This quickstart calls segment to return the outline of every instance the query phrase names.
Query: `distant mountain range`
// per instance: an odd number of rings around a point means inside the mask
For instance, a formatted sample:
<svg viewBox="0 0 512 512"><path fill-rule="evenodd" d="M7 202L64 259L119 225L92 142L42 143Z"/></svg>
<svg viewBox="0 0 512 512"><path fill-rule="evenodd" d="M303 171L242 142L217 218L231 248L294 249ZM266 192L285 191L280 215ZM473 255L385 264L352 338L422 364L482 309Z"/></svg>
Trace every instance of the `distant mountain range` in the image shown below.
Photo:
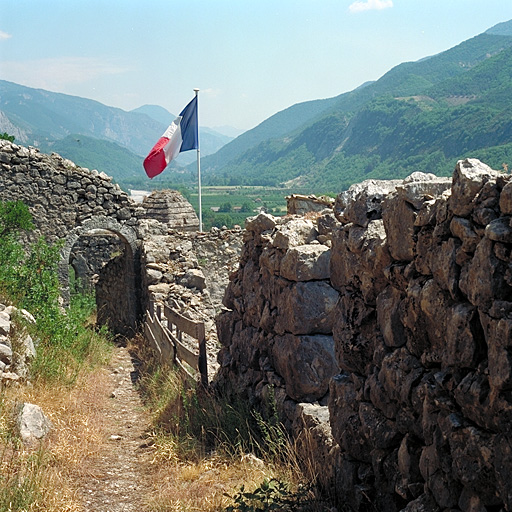
<svg viewBox="0 0 512 512"><path fill-rule="evenodd" d="M216 153L201 159L205 183L279 185L306 187L313 192L337 192L355 182L370 178L390 178L403 177L416 170L432 172L441 175L450 175L458 158L469 156L480 158L497 169L507 163L512 169L512 20L495 26L486 32L442 53L414 62L403 63L392 69L377 81L367 83L352 91L333 98L297 104L273 116L223 147Z"/></svg>
<svg viewBox="0 0 512 512"><path fill-rule="evenodd" d="M146 105L129 112L116 108L107 106L93 100L27 87L0 79L0 132L6 132L16 137L16 142L39 147L44 151L55 151L81 165L101 170L121 181L128 176L143 175L142 160L175 117L165 109L158 106ZM215 152L233 138L210 129L201 127L201 152L205 155ZM188 152L180 155L173 167L178 169L194 160L196 156Z"/></svg>
<svg viewBox="0 0 512 512"><path fill-rule="evenodd" d="M355 182L370 178L400 178L418 170L444 175L451 174L457 160L466 157L479 158L495 168L512 168L512 21L507 21L438 55L398 65L376 81L363 84L354 90L332 98L299 103L275 114L254 128L233 139L212 129L201 128L201 165L204 184L257 185L296 187L316 193L339 192ZM14 135L19 143L36 145L47 151L56 151L82 165L105 171L121 183L128 182L135 188L143 186L142 159L175 116L159 106L146 105L129 112L103 105L95 101L26 87L0 80L0 131ZM191 183L196 180L195 165L195 155L189 152L181 154L177 162L150 183Z"/></svg>

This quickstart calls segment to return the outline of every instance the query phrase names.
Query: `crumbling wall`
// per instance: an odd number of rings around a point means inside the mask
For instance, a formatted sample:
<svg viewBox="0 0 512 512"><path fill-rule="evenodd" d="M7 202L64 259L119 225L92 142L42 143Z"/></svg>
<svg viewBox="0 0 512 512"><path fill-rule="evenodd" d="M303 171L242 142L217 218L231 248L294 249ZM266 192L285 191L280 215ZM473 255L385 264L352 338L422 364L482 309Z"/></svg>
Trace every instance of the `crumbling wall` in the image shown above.
<svg viewBox="0 0 512 512"><path fill-rule="evenodd" d="M404 181L364 182L337 197L333 212L321 214L314 220L291 216L281 220L262 214L248 222L239 270L232 277L224 300L228 309L218 317L219 338L222 345L217 385L241 391L254 405L263 404L271 388L278 400L283 420L298 435L306 425L311 431L310 450L321 481L350 510L409 511L459 510L464 511L512 510L512 444L512 262L512 182L509 176L493 170L476 160L459 161L451 180L417 172Z"/></svg>
<svg viewBox="0 0 512 512"><path fill-rule="evenodd" d="M22 200L29 207L36 225L36 235L44 235L49 242L66 238L68 232L92 217L107 216L116 219L119 223L133 226L137 225L137 207L120 188L112 182L112 178L103 173L82 168L55 153L49 155L42 153L37 149L19 146L8 141L0 140L0 201Z"/></svg>

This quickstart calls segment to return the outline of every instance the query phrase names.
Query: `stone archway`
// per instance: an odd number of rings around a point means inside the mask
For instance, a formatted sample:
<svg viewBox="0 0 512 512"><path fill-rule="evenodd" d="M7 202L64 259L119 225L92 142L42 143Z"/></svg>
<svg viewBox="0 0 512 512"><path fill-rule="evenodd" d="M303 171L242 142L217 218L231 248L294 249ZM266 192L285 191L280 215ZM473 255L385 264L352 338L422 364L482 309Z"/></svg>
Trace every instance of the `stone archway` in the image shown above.
<svg viewBox="0 0 512 512"><path fill-rule="evenodd" d="M107 263L100 274L100 282L96 289L96 300L98 308L98 324L107 324L113 332L129 336L135 332L140 316L140 244L135 230L129 226L121 224L111 217L97 216L88 220L81 225L75 228L66 236L65 243L61 251L58 273L64 305L68 307L70 298L69 273L70 258L73 247L81 237L97 234L114 234L120 239L124 246L124 253Z"/></svg>

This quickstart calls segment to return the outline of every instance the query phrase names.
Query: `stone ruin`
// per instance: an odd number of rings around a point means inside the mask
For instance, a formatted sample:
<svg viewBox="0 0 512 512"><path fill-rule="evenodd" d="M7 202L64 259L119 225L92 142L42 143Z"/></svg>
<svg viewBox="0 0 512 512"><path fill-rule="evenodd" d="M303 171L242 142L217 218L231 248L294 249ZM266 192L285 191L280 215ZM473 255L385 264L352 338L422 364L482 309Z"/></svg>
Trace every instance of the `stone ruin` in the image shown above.
<svg viewBox="0 0 512 512"><path fill-rule="evenodd" d="M337 197L333 208L280 218L262 214L249 220L243 232L177 233L170 225L148 218L147 210L134 203L103 174L82 169L62 158L0 141L0 200L21 199L31 206L39 231L51 240L101 234L102 229L115 234L130 257L140 262L140 267L113 259L99 284L106 304L125 298L127 289L115 284L119 273L137 274L141 315L145 300L161 300L200 319L220 313L217 301L223 290L217 283L229 278L223 310L217 317L217 330L210 319L209 330L222 344L214 387L238 393L263 412L272 395L276 398L282 420L293 433L323 487L338 505L357 511L487 511L512 510L512 429L512 299L512 178L475 160L459 161L451 180L417 172L405 180L362 182ZM7 372L14 361L4 338L3 363ZM106 317L116 317L125 306L121 301ZM243 239L240 260L237 255L241 235Z"/></svg>
<svg viewBox="0 0 512 512"><path fill-rule="evenodd" d="M185 200L179 192L172 190L157 190L145 197L141 203L145 211L140 218L149 219L154 219L167 226L170 230L194 232L199 230L199 220L193 208L189 202Z"/></svg>
<svg viewBox="0 0 512 512"><path fill-rule="evenodd" d="M224 302L226 308L217 319L219 339L223 347L219 355L220 368L215 384L225 390L242 394L247 401L263 409L273 393L286 426L293 432L322 484L337 504L353 511L479 511L512 510L512 261L512 176L492 170L477 160L464 160L457 163L452 180L418 172L403 181L369 181L355 185L337 197L333 210L318 212L317 216L276 218L263 213L247 222L239 269L231 276Z"/></svg>

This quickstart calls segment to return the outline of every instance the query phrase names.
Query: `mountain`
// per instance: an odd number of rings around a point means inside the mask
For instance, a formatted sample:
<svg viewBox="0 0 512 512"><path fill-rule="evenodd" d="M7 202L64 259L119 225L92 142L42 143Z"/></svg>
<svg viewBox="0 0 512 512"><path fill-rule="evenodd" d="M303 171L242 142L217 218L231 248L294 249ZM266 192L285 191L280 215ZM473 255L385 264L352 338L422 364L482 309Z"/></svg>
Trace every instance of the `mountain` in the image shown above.
<svg viewBox="0 0 512 512"><path fill-rule="evenodd" d="M27 87L0 79L0 132L6 132L15 136L17 142L55 151L60 148L63 156L73 159L77 164L107 172L111 169L117 179L122 178L122 172L131 177L133 166L138 162L138 172L143 172L141 165L142 160L175 117L164 108L152 105L146 105L129 113L119 108L110 107L89 99ZM201 128L201 154L207 155L216 152L233 138L206 128ZM182 153L170 166L176 170L197 159L194 151ZM112 151L114 164L101 151ZM80 147L75 143L78 138L81 142Z"/></svg>
<svg viewBox="0 0 512 512"><path fill-rule="evenodd" d="M200 148L201 154L207 155L215 153L225 145L230 142L234 138L220 133L213 129L201 126L200 129ZM163 107L155 105L145 105L131 111L131 112L144 114L159 122L167 128L177 116L172 114ZM185 165L193 161L195 162L197 158L195 153L193 151L186 153L181 153L176 161Z"/></svg>
<svg viewBox="0 0 512 512"><path fill-rule="evenodd" d="M201 159L201 165L207 170L212 170L217 169L244 153L247 150L266 140L276 137L282 136L302 126L310 120L326 110L335 103L336 98L322 100L315 100L294 105L272 116L254 128L242 134L214 154Z"/></svg>
<svg viewBox="0 0 512 512"><path fill-rule="evenodd" d="M120 109L106 106L96 101L68 95L30 88L0 79L0 109L11 124L17 126L21 132L21 136L16 138L21 142L37 146L66 137L71 134L77 134L118 143L143 157L163 132L162 125L147 115L124 111Z"/></svg>
<svg viewBox="0 0 512 512"><path fill-rule="evenodd" d="M141 113L147 115L151 118L157 121L161 124L167 127L176 117L176 115L172 114L165 108L157 105L144 105L135 109L131 110L131 112L136 113Z"/></svg>
<svg viewBox="0 0 512 512"><path fill-rule="evenodd" d="M142 168L143 157L136 155L125 148L115 143L97 139L77 134L73 134L54 142L46 143L40 149L45 152L55 152L83 167L100 170L113 177L116 182L123 182L125 180L144 176L143 166Z"/></svg>
<svg viewBox="0 0 512 512"><path fill-rule="evenodd" d="M503 163L512 162L512 136L509 124L512 112L512 21L499 25L442 53L413 62L404 63L392 69L377 81L364 84L355 90L327 100L318 100L316 112L298 119L311 102L296 105L277 114L254 129L240 136L215 154L203 159L202 167L206 183L277 185L284 183L307 186L316 192L337 191L363 179L402 177L418 169L446 175L451 173L457 159L466 156L485 157L488 164L500 167ZM288 129L264 138L263 132L270 122Z"/></svg>

